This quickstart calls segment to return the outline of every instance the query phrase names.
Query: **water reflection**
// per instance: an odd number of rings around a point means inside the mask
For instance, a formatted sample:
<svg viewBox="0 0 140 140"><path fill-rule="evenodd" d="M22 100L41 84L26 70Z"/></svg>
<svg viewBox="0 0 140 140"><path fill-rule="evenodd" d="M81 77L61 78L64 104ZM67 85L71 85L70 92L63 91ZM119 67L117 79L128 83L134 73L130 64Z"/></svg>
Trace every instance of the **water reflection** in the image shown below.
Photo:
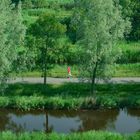
<svg viewBox="0 0 140 140"><path fill-rule="evenodd" d="M108 128L110 129L107 130L116 131L122 133L131 133L139 131L140 127L140 120L139 122L140 117L139 114L140 116L140 111L138 110L133 110L131 111L132 115L134 112L135 116L137 113L137 117L131 116L129 113L129 111L125 110L121 111L120 111L119 115L117 117L116 121L114 122L115 126L113 129Z"/></svg>
<svg viewBox="0 0 140 140"><path fill-rule="evenodd" d="M96 130L106 130L123 133L131 133L136 132L140 130L140 110L97 110L91 111L93 110L85 111L62 111L58 110L52 111L37 111L23 112L15 110L0 110L0 131L11 130L9 131L18 132L30 131L28 132L35 131L40 131L51 132L53 131L63 133L77 132L81 131Z"/></svg>

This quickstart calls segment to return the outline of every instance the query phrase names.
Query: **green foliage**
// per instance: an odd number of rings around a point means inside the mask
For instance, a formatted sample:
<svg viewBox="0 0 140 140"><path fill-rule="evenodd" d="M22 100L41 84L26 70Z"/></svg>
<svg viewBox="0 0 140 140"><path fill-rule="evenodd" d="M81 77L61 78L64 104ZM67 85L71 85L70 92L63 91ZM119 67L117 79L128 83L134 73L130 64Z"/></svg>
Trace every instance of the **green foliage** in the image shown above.
<svg viewBox="0 0 140 140"><path fill-rule="evenodd" d="M101 105L101 109L102 107L105 108L114 108L118 107L117 100L117 98L113 96L109 95L111 96L101 96L97 99L97 103L100 107Z"/></svg>
<svg viewBox="0 0 140 140"><path fill-rule="evenodd" d="M14 97L16 98L12 100L14 100L13 104L15 105L12 105L16 107L16 108L25 110L34 109L38 108L39 110L40 108L43 109L44 108L45 102L43 98L44 97L41 97L31 96L27 98L28 97L21 96L23 97Z"/></svg>
<svg viewBox="0 0 140 140"><path fill-rule="evenodd" d="M137 64L116 64L113 69L114 70L115 68L115 72L113 73L113 77L140 77L140 63L135 63ZM48 77L52 77L65 78L68 76L67 69L67 65L62 65L52 64L51 66L51 63L48 67ZM19 77L41 77L42 75L42 74L41 70L38 70L34 69L32 70L31 70L27 72L22 72L17 75ZM75 77L76 79L76 77L80 79L81 78L80 71L79 71L80 69L81 68L76 65L70 65L73 79Z"/></svg>
<svg viewBox="0 0 140 140"><path fill-rule="evenodd" d="M33 24L30 29L29 29L31 33L35 36L39 38L42 38L46 40L47 39L51 38L50 42L51 41L52 41L56 40L54 38L58 36L60 33L60 35L64 33L66 30L65 26L63 26L55 15L51 14L47 14L40 16L40 18L36 21L37 22Z"/></svg>
<svg viewBox="0 0 140 140"><path fill-rule="evenodd" d="M119 106L120 107L124 108L123 107L133 108L137 108L138 107L139 109L140 103L139 105L140 101L140 98L136 97L128 96L130 97L121 97L118 102Z"/></svg>
<svg viewBox="0 0 140 140"><path fill-rule="evenodd" d="M77 64L77 60L78 60L77 56L79 56L79 47L74 45L72 45L76 42L76 38L77 39L75 26L70 26L73 11L72 7L73 9L75 7L74 0L44 0L44 4L41 5L43 6L37 6L38 4L36 3L42 3L42 2L38 0L22 0L22 7L23 5L23 8L27 1L27 3L31 3L31 7L30 5L24 8L23 12L25 23L29 28L32 23L35 23L38 18L43 14L48 13L54 14L57 18L61 19L61 22L64 26L66 23L67 28L66 35L67 37L62 38L59 44L59 47L55 43L55 49L56 51L52 53L53 52L48 53L48 57L51 58L46 61L50 63L55 63L59 64L60 63ZM138 11L137 10L139 5L137 1L138 0L119 0L119 4L122 6L121 11L122 14L124 19L131 19L132 22L132 20L134 13ZM123 50L121 57L117 62L121 63L138 62L139 62L139 50L135 50L129 49L127 51ZM31 55L31 59L36 61L35 65L42 65L42 61L39 57L40 55L39 51L34 52L38 55L38 59L36 56L37 59L33 59ZM27 46L32 46L34 47L38 46L38 41L35 42L36 46L34 46L34 41L33 43L30 39L29 41L27 36L28 43ZM109 71L110 67L108 65L107 67L107 71ZM128 48L126 44L124 46L125 42L123 48ZM28 52L33 52L31 48ZM63 53L54 53L56 52L60 52L63 51ZM138 17L134 19L137 21ZM116 52L114 53L120 55L118 54L120 53ZM60 49L61 48L63 48L64 46L64 50ZM140 30L136 29L138 33L138 31ZM124 35L128 38L126 34ZM138 37L136 34L134 36ZM17 0L12 0L15 1L19 1ZM62 40L66 40L62 42ZM65 43L67 44L65 47ZM101 74L100 72L99 75Z"/></svg>
<svg viewBox="0 0 140 140"><path fill-rule="evenodd" d="M81 108L83 108L87 109L87 108L91 109L92 107L92 109L96 108L94 109L98 108L99 105L97 101L99 101L93 97L89 97L91 96L84 98L86 99L81 99Z"/></svg>
<svg viewBox="0 0 140 140"><path fill-rule="evenodd" d="M20 47L19 46L23 43L25 32L25 27L22 22L21 9L19 4L19 7L16 9L12 9L15 8L11 5L10 0L2 0L0 6L0 11L2 11L0 14L0 31L1 29L0 38L0 91L2 88L2 83L6 81L8 78L10 73L13 69L13 65L17 59ZM16 67L18 67L17 65Z"/></svg>
<svg viewBox="0 0 140 140"><path fill-rule="evenodd" d="M140 63L135 63L137 64L117 64L115 67L116 70L114 74L114 77L140 77Z"/></svg>
<svg viewBox="0 0 140 140"><path fill-rule="evenodd" d="M32 0L33 9L34 8L41 8L49 6L48 5L48 1L46 0ZM27 0L29 1L31 0Z"/></svg>
<svg viewBox="0 0 140 140"><path fill-rule="evenodd" d="M126 18L131 17L133 13L133 9L134 5L132 0L119 0L119 2L122 7L122 13L125 19Z"/></svg>
<svg viewBox="0 0 140 140"><path fill-rule="evenodd" d="M24 14L27 14L29 16L34 16L39 17L39 16L49 12L49 13L53 13L54 15L55 11L54 10L43 8L38 8L34 9L28 9L24 10Z"/></svg>
<svg viewBox="0 0 140 140"><path fill-rule="evenodd" d="M65 25L62 25L57 17L53 14L46 14L39 17L39 19L33 24L32 24L29 30L29 33L34 42L35 41L37 45L33 47L37 47L36 48L37 51L38 50L40 57L40 61L42 62L41 67L41 68L44 73L44 84L46 83L47 69L48 59L51 59L51 57L48 57L48 53L51 53L51 56L56 55L54 54L58 55L59 51L62 51L62 49L61 45L59 46L58 42L57 41L63 36L66 31L66 29ZM55 46L58 47L60 48L60 50L57 48L56 50ZM59 56L61 57L62 56L63 58L63 55Z"/></svg>
<svg viewBox="0 0 140 140"><path fill-rule="evenodd" d="M92 91L93 93L93 88L95 84L95 78L105 78L111 75L112 75L112 66L119 55L116 50L116 41L123 37L125 32L126 34L127 32L127 28L129 28L130 24L131 23L127 20L123 19L122 15L121 14L121 10L119 5L116 1L115 5L113 0L108 0L105 4L103 0L78 0L75 2L76 6L73 21L72 21L76 28L77 34L78 43L80 44L79 49L79 62L81 65L83 74L88 72L90 77L92 81Z"/></svg>
<svg viewBox="0 0 140 140"><path fill-rule="evenodd" d="M140 23L139 25L140 19L140 13L139 15L140 11L140 1L138 0L119 0L119 3L122 7L122 14L125 19L130 19L132 28L130 34L125 36L126 39L133 40L137 41L140 40Z"/></svg>
<svg viewBox="0 0 140 140"><path fill-rule="evenodd" d="M26 7L31 8L33 7L32 2L31 0L23 0L25 1L22 0L22 7L24 8L28 8Z"/></svg>
<svg viewBox="0 0 140 140"><path fill-rule="evenodd" d="M130 0L132 1L133 9L133 14L131 18L132 20L132 30L130 34L130 39L132 40L136 40L136 41L140 40L140 23L139 25L140 21L140 1L138 0Z"/></svg>
<svg viewBox="0 0 140 140"><path fill-rule="evenodd" d="M118 46L122 51L122 53L120 57L117 61L117 63L125 64L130 63L136 63L140 62L140 43L138 42L127 42L129 43L125 42L120 42L118 45Z"/></svg>
<svg viewBox="0 0 140 140"><path fill-rule="evenodd" d="M63 134L58 134L56 133L46 134L42 132L37 132L29 133L25 132L25 133L14 134L11 132L1 132L0 135L0 139L5 140L26 140L24 139L29 140L90 140L88 139L93 140L91 139L100 140L113 140L111 139L116 140L139 140L140 138L140 137L139 133L131 135L123 135L115 133L99 131L98 132L96 131L90 131L81 133Z"/></svg>
<svg viewBox="0 0 140 140"><path fill-rule="evenodd" d="M46 8L44 7L48 8L49 7L54 9L57 8L61 7L62 8L67 8L71 9L73 6L74 0L21 0L22 4L22 7L27 9L28 8ZM18 5L20 0L10 0L17 5Z"/></svg>
<svg viewBox="0 0 140 140"><path fill-rule="evenodd" d="M3 108L9 107L10 103L10 99L7 97L0 97L0 107Z"/></svg>
<svg viewBox="0 0 140 140"><path fill-rule="evenodd" d="M26 84L21 84L9 85L9 88L5 91L5 95L7 96L0 96L0 107L5 108L15 108L24 110L37 109L86 109L107 108L126 108L124 107L133 108L140 108L140 84L131 84L127 85L123 84L113 85L96 85L97 87L97 92L98 94L95 99L95 97L91 96L90 91L90 85L88 84L74 84L70 83L72 84L58 85L47 85L45 86L41 84L30 84L32 85Z"/></svg>

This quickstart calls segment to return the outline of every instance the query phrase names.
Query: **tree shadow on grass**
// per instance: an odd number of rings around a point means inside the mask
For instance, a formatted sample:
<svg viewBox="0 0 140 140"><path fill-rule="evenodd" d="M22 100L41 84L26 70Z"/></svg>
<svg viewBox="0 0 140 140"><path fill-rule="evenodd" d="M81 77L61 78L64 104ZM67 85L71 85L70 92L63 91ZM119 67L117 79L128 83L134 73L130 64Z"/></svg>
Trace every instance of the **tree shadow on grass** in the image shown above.
<svg viewBox="0 0 140 140"><path fill-rule="evenodd" d="M8 88L6 89L5 94L7 96L34 96L32 95L41 96L47 96L52 97L60 95L61 96L76 96L74 97L81 96L85 96L85 94L89 94L90 90L89 92L89 85L85 84L84 83L84 87L83 84L67 84L69 83L58 85L59 84L54 85L48 84L44 86L43 84L24 84L18 83L16 84L10 84Z"/></svg>
<svg viewBox="0 0 140 140"><path fill-rule="evenodd" d="M5 96L45 96L50 97L59 96L68 97L66 96L77 97L82 97L91 96L90 91L90 84L84 83L73 83L55 84L49 84L45 85L41 84L28 84L18 83L16 84L10 84L8 88L7 88L5 92ZM101 95L108 94L124 95L123 96L130 94L140 94L140 83L138 84L104 84L96 85L98 93L97 91L97 93Z"/></svg>

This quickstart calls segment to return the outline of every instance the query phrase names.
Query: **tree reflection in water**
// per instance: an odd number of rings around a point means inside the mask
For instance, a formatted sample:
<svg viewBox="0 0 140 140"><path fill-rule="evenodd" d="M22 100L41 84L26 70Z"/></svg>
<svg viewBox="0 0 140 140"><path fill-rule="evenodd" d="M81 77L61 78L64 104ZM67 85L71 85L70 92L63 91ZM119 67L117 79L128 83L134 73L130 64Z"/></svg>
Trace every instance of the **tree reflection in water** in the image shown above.
<svg viewBox="0 0 140 140"><path fill-rule="evenodd" d="M117 110L98 110L92 111L94 110L91 110L87 111L50 111L49 114L50 115L54 117L54 116L58 118L67 117L65 118L69 118L76 117L80 119L78 120L76 120L81 122L81 124L78 129L79 130L73 130L75 129L70 130L73 132L76 131L80 131L97 130L105 130L108 125L111 125L113 128L113 124L119 114L119 111Z"/></svg>
<svg viewBox="0 0 140 140"><path fill-rule="evenodd" d="M140 110L138 109L127 109L126 111L128 112L126 113L133 117L139 117L140 117ZM139 118L139 119L140 119L140 118Z"/></svg>
<svg viewBox="0 0 140 140"><path fill-rule="evenodd" d="M8 111L10 110L6 110L2 109L4 110L0 110L0 121L1 119L0 126L0 131L12 130L10 131L15 132L22 132L24 130L22 126L20 125L18 125L12 121L12 117L10 112Z"/></svg>
<svg viewBox="0 0 140 140"><path fill-rule="evenodd" d="M38 111L40 110L32 111L23 111L25 112L14 110L0 110L0 121L1 119L0 127L0 131L4 131L9 130L15 132L19 132L30 131L28 132L35 131L40 131L51 132L53 131L67 133L72 132L76 132L92 130L115 130L116 125L116 121L118 123L118 119L122 113L122 111L118 110L99 110L71 111L60 110L46 111ZM140 122L140 110L133 110L127 109L129 110L123 110L123 113L128 115L130 120L127 120L132 122L134 117L138 118L138 125ZM137 131L140 131L139 130L137 126ZM122 123L120 122L119 122L120 125ZM135 118L135 122L136 124L136 120ZM123 117L122 122L124 118Z"/></svg>

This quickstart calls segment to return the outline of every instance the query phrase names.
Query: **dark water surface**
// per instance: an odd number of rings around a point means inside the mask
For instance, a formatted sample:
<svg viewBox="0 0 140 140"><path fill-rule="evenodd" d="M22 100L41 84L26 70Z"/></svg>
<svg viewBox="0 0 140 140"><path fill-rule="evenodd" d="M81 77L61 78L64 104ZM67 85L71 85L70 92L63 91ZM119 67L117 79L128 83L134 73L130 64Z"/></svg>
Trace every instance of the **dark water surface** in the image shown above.
<svg viewBox="0 0 140 140"><path fill-rule="evenodd" d="M98 110L78 111L62 111L58 110L52 111L33 111L25 112L13 110L2 110L1 108L0 113L0 131L5 131L9 130L15 132L19 132L30 131L28 132L35 131L41 131L50 132L54 131L60 133L66 133L83 131L94 130L104 130L122 133L132 133L140 131L140 110Z"/></svg>

